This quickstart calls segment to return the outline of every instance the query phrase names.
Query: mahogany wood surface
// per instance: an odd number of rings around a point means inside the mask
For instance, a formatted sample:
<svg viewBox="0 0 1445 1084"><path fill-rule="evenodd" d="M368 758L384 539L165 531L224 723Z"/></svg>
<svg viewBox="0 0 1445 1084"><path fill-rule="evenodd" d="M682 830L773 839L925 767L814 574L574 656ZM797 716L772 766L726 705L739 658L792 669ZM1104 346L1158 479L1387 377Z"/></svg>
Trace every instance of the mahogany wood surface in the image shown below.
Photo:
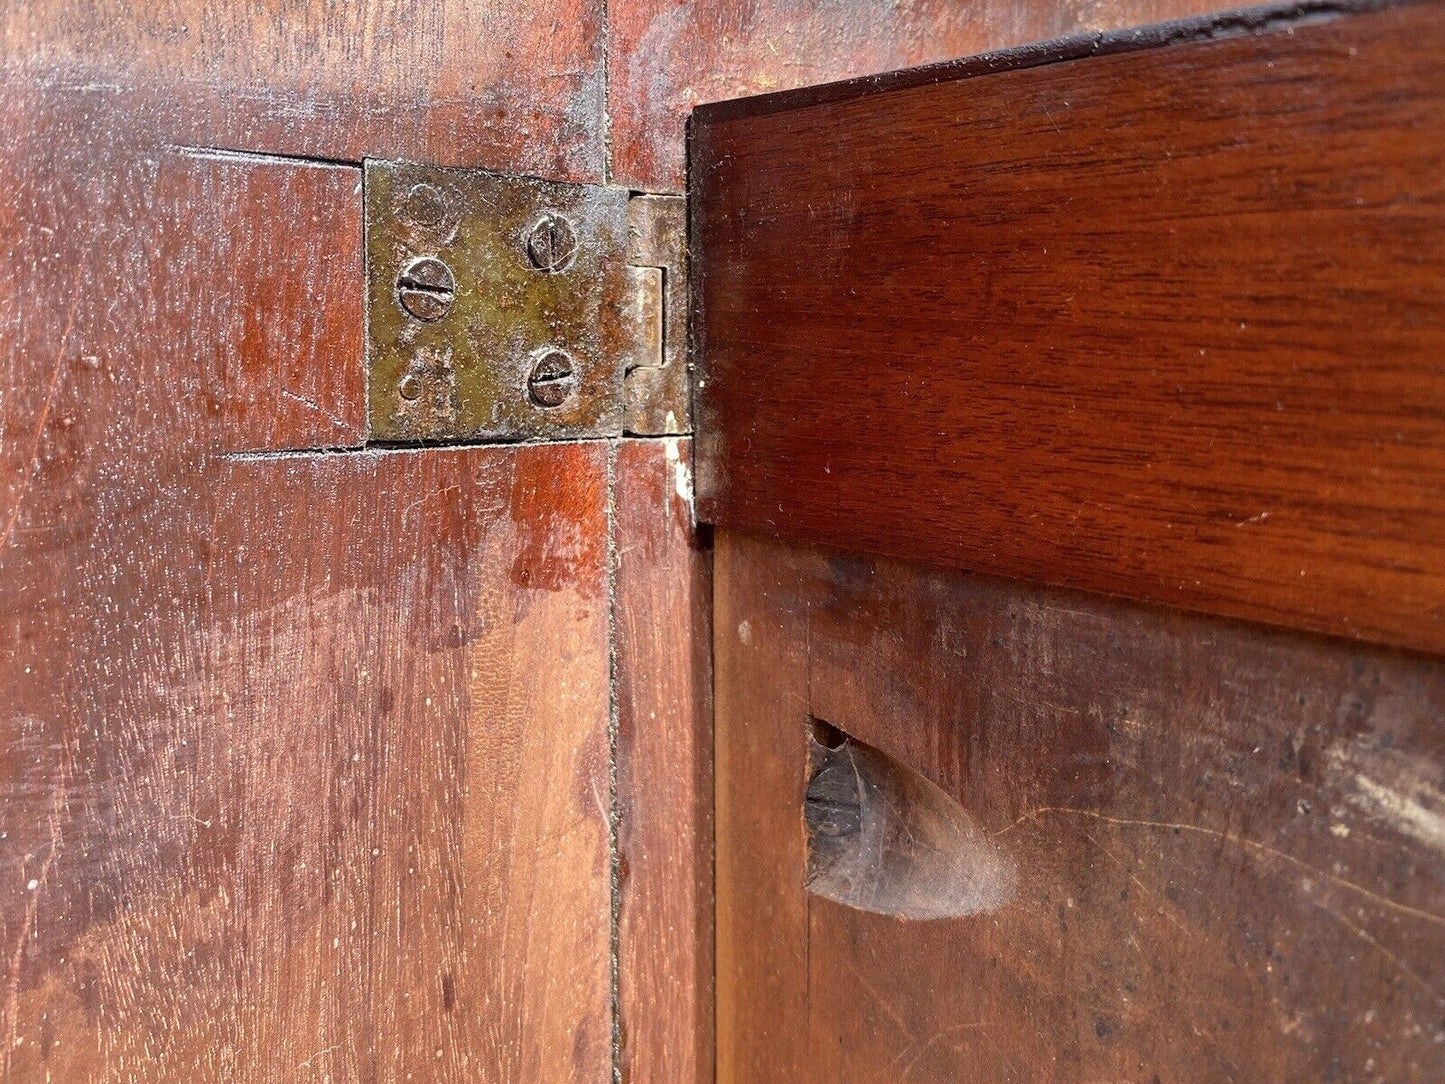
<svg viewBox="0 0 1445 1084"><path fill-rule="evenodd" d="M607 451L603 444L399 452L330 451L360 438L360 173L352 167L188 155L165 149L102 88L84 93L23 80L0 83L7 153L0 157L0 383L0 870L0 1077L8 1081L483 1081L605 1079L611 1060Z"/></svg>
<svg viewBox="0 0 1445 1084"><path fill-rule="evenodd" d="M965 5L943 0L901 5L880 0L617 0L530 0L510 4L467 0L335 3L305 0L257 5L181 3L168 5L46 0L10 6L0 17L0 69L57 84L102 89L141 113L171 142L353 161L369 156L527 172L560 179L615 181L645 191L681 191L684 184L684 125L693 105L937 61L1069 33L1106 29L1217 9L1221 0L1130 0L1121 3L1001 0Z"/></svg>
<svg viewBox="0 0 1445 1084"><path fill-rule="evenodd" d="M617 446L614 480L615 578L614 636L617 659L618 972L619 1070L627 1084L706 1084L713 1079L713 966L710 558L692 522L691 440L679 438L623 440Z"/></svg>
<svg viewBox="0 0 1445 1084"><path fill-rule="evenodd" d="M719 1081L728 1082L1059 1082L1436 1081L1445 1073L1445 869L1440 862L1445 665L1407 653L970 574L853 555L718 530L715 573ZM823 720L936 784L960 808L978 877L945 902L958 917L921 921L841 905L806 891L804 800L812 719Z"/></svg>
<svg viewBox="0 0 1445 1084"><path fill-rule="evenodd" d="M804 736L810 706L806 681L808 652L806 607L773 604L774 593L795 600L801 584L762 561L748 562L726 531L715 536L713 633L714 703L717 1081L721 1084L752 1084L763 1080L809 1081L807 1036L809 1029L808 901L803 889L806 856L801 802L807 764Z"/></svg>
<svg viewBox="0 0 1445 1084"><path fill-rule="evenodd" d="M1360 14L1306 8L1023 51L894 80L699 109L693 145L693 239L701 378L697 402L700 513L716 523L1435 651L1445 647L1445 6L1428 3Z"/></svg>
<svg viewBox="0 0 1445 1084"><path fill-rule="evenodd" d="M529 0L523 3L481 1L284 0L267 3L132 3L127 0L41 0L7 5L0 15L0 70L53 85L86 88L122 103L169 142L357 161L366 156L537 173L558 179L601 181L604 168L605 6L598 0Z"/></svg>
<svg viewBox="0 0 1445 1084"><path fill-rule="evenodd" d="M618 182L654 191L680 191L684 184L684 128L689 112L699 103L743 97L924 64L1066 34L1125 26L1218 9L1220 0L1127 0L1115 3L1069 3L1058 0L986 0L976 3L930 0L904 4L878 0L615 0L609 4L608 94L612 174Z"/></svg>

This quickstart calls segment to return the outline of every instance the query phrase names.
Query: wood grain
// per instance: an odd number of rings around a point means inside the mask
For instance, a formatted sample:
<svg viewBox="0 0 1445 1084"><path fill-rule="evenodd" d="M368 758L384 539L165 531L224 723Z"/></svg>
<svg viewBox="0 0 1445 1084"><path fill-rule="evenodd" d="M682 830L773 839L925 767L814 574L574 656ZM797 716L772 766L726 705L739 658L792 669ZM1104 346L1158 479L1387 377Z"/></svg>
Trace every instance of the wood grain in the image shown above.
<svg viewBox="0 0 1445 1084"><path fill-rule="evenodd" d="M357 161L367 156L530 172L562 179L600 181L603 173L604 7L595 0L531 0L526 4L470 0L332 3L322 0L235 4L134 4L118 0L46 0L7 6L0 18L0 49L4 70L48 83L102 91L147 120L169 142Z"/></svg>
<svg viewBox="0 0 1445 1084"><path fill-rule="evenodd" d="M205 329L192 332L193 340L205 335L206 407L215 414L217 450L234 451L356 447L366 439L363 293L356 285L364 275L358 170L349 167L295 163L260 157L166 155L158 169L157 183L175 186L175 209L193 216L182 251L155 248L152 258L171 264L146 269L147 281L161 284L169 272L184 266L228 267L228 288L155 299L178 325L196 317L183 303L205 305ZM270 231L246 227L274 216L286 222L285 244Z"/></svg>
<svg viewBox="0 0 1445 1084"><path fill-rule="evenodd" d="M1431 1081L1445 1073L1440 1027L1445 901L1439 822L1445 665L1418 656L978 576L777 543L720 529L716 563L719 974L719 1079L838 1082L1154 1080L1180 1082L1282 1080ZM823 719L931 780L960 804L1006 877L1002 903L980 887L972 914L923 923L852 909L805 892L802 803L810 717ZM798 1067L770 1077L768 1065Z"/></svg>
<svg viewBox="0 0 1445 1084"><path fill-rule="evenodd" d="M613 173L618 182L654 191L680 191L684 183L684 128L689 112L698 104L811 85L929 63L1081 31L1114 28L1217 9L1218 0L1142 0L1067 2L1056 0L991 0L968 4L939 0L901 4L878 0L745 0L617 0L609 5L609 111Z"/></svg>
<svg viewBox="0 0 1445 1084"><path fill-rule="evenodd" d="M714 700L716 956L716 1073L719 1084L740 1084L766 1080L809 1081L807 1045L796 1040L808 1034L808 901L802 889L806 862L801 804L807 758L790 758L786 736L796 736L801 752L808 710L806 609L789 604L798 589L788 570L754 559L720 531L714 551L714 607L713 624Z"/></svg>
<svg viewBox="0 0 1445 1084"><path fill-rule="evenodd" d="M617 722L619 1071L626 1084L708 1084L713 1078L713 900L710 627L710 561L692 524L691 440L677 438L619 441L614 469L615 619Z"/></svg>
<svg viewBox="0 0 1445 1084"><path fill-rule="evenodd" d="M694 146L694 243L703 379L699 400L699 506L705 518L725 524L1435 651L1445 650L1445 126L1445 7L1429 4L1337 17L1257 14L1240 21L1083 43L1083 52L1134 50L1050 64L1043 49L865 87L699 110ZM1138 45L1226 32L1223 37L1139 50ZM1030 67L988 75L1010 60Z"/></svg>
<svg viewBox="0 0 1445 1084"><path fill-rule="evenodd" d="M606 448L590 445L402 453L286 451L355 438L359 418L359 172L351 168L168 153L103 90L81 93L25 81L0 83L0 111L12 143L1 161L0 347L0 690L0 1076L9 1081L540 1080L602 1080L611 1065Z"/></svg>

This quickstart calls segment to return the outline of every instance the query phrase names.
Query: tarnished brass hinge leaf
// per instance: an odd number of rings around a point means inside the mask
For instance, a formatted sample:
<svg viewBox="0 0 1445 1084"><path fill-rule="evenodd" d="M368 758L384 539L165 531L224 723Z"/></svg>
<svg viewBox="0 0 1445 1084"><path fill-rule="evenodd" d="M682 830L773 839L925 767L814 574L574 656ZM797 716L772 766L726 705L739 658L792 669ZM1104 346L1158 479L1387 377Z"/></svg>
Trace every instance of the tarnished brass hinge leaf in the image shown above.
<svg viewBox="0 0 1445 1084"><path fill-rule="evenodd" d="M623 189L413 164L368 161L365 170L366 247L368 267L367 357L369 437L384 442L555 440L688 431L685 354L686 300L682 200L676 197L631 196Z"/></svg>
<svg viewBox="0 0 1445 1084"><path fill-rule="evenodd" d="M382 441L559 439L619 435L623 426L619 390L628 341L620 310L626 296L625 250L627 193L616 189L408 164L368 162L365 173L368 276L369 422L372 437Z"/></svg>

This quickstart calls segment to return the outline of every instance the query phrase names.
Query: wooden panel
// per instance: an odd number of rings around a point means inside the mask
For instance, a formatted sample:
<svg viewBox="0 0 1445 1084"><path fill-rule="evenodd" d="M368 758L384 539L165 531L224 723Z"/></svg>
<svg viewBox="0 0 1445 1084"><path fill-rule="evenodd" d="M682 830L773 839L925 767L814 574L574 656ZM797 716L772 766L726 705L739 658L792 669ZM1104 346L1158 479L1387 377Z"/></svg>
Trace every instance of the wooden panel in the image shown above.
<svg viewBox="0 0 1445 1084"><path fill-rule="evenodd" d="M618 904L618 979L621 1076L630 1084L708 1084L713 1078L712 796L710 702L710 564L693 533L692 516L691 440L621 440L615 460L615 616L619 891Z"/></svg>
<svg viewBox="0 0 1445 1084"><path fill-rule="evenodd" d="M0 55L5 69L63 85L98 89L125 101L128 111L145 113L163 140L356 161L365 155L533 172L564 179L600 180L603 168L603 6L598 0L530 0L525 4L470 0L333 3L323 0L235 4L136 4L120 0L47 0L7 6L0 18Z"/></svg>
<svg viewBox="0 0 1445 1084"><path fill-rule="evenodd" d="M610 1069L606 449L595 445L407 453L233 454L267 440L276 448L337 440L360 415L359 383L330 372L358 362L357 170L156 153L97 92L81 95L4 84L0 103L11 145L0 163L0 278L0 469L4 469L0 548L0 975L0 1076L9 1081L521 1080L601 1080ZM326 408L292 405L288 390Z"/></svg>
<svg viewBox="0 0 1445 1084"><path fill-rule="evenodd" d="M13 139L4 179L13 195L0 210L0 228L6 233L5 269L19 287L0 295L0 310L11 345L2 358L7 419L0 450L10 464L3 484L26 489L44 444L42 425L58 426L77 442L102 436L80 430L74 409L52 416L67 383L105 377L139 349L160 349L175 366L186 366L190 384L160 382L139 404L203 414L216 450L278 449L356 445L365 436L360 171L355 168L245 156L190 155L160 151L95 94L73 95L0 83L0 104ZM154 343L127 340L114 311L124 305L156 328ZM225 278L201 284L185 276L224 267ZM102 144L113 137L130 141L123 161ZM138 410L130 424L138 440L151 418ZM85 319L97 327L84 339ZM270 219L286 228L260 228ZM126 135L103 132L118 124Z"/></svg>
<svg viewBox="0 0 1445 1084"><path fill-rule="evenodd" d="M789 573L753 559L721 533L714 550L714 701L717 1081L721 1084L809 1080L806 1043L809 995L807 950L808 902L802 890L805 858L800 801L806 760L788 756L791 737L800 753L808 707L806 610L789 604L798 588Z"/></svg>
<svg viewBox="0 0 1445 1084"><path fill-rule="evenodd" d="M1159 1080L1439 1080L1445 1071L1440 1012L1445 971L1445 839L1440 825L1445 665L1414 656L988 578L783 546L721 530L717 533L717 695L719 979L719 1079L849 1082ZM802 798L809 716L823 719L940 785L973 827L978 875L993 880L961 917L921 922L853 909L805 892ZM761 1065L807 1066L792 1075L768 1077Z"/></svg>
<svg viewBox="0 0 1445 1084"><path fill-rule="evenodd" d="M953 0L926 0L905 4L874 0L821 3L816 0L617 0L609 5L609 106L613 174L618 182L650 190L680 191L684 180L684 124L695 104L798 87L923 64L1074 32L1112 28L1210 10L1223 6L1216 0L1139 0L1075 3L1058 0L989 0L964 5Z"/></svg>
<svg viewBox="0 0 1445 1084"><path fill-rule="evenodd" d="M259 1079L273 1080L274 1050L294 1051L319 1079L471 1081L603 1080L611 1064L605 448L575 444L234 462L223 476L216 555L210 566L214 600L205 631L213 671L206 684L225 712L198 714L179 729L199 760L190 784L138 815L138 833L167 817L194 835L181 863L196 898L167 899L183 935L158 937L128 909L101 928L143 926L148 938L137 951L171 988L212 994L203 1011L188 993L194 1059L177 1080L212 1070L209 1052L230 1044L239 1065ZM155 1013L162 992L118 975L119 990ZM211 920L212 894L248 903L241 916ZM331 992L361 1001L359 1014L324 1016ZM191 977L191 956L225 961L215 978ZM211 826L185 825L188 810Z"/></svg>
<svg viewBox="0 0 1445 1084"><path fill-rule="evenodd" d="M1035 50L1012 59L1033 66L978 78L1000 59L902 78L879 92L856 88L699 110L694 149L694 236L704 378L699 404L699 509L710 521L1432 650L1445 647L1445 21L1440 3L1335 18L1251 17L1270 30L1057 63ZM1105 51L1179 37L1169 31L1114 39ZM1055 48L1054 57L1101 48L1088 42Z"/></svg>

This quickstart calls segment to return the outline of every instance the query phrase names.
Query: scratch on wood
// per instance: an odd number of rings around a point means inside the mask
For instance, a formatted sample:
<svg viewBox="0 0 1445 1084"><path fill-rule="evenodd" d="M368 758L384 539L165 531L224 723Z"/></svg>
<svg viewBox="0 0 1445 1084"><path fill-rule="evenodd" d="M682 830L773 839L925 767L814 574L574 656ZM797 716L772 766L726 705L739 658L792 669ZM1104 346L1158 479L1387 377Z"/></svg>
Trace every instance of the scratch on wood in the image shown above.
<svg viewBox="0 0 1445 1084"><path fill-rule="evenodd" d="M1435 1000L1438 1004L1445 1005L1445 997L1400 957L1382 944L1362 927L1351 921L1342 914L1318 901L1312 901L1318 907L1346 927L1392 962L1395 967L1412 980Z"/></svg>
<svg viewBox="0 0 1445 1084"><path fill-rule="evenodd" d="M1113 817L1090 810L1074 807L1038 807L1025 813L1012 823L992 833L993 839L1007 834L1024 822L1037 822L1040 817L1048 815L1067 815L1088 817L1111 825L1183 831L1218 839L1225 843L1232 843L1258 854L1278 859L1303 870L1330 883L1358 894L1385 908L1437 925L1445 926L1445 917L1403 904L1372 891L1357 883L1320 869L1285 852L1262 843L1215 829L1187 823Z"/></svg>
<svg viewBox="0 0 1445 1084"><path fill-rule="evenodd" d="M64 361L63 349L53 367L46 395L34 431L29 453L24 462L24 476L2 533L0 533L0 549L6 548L10 543L21 506L27 495L36 469L36 462L45 427L59 383ZM61 338L62 343L68 338L70 330L69 323ZM74 317L73 310L70 319L73 325Z"/></svg>
<svg viewBox="0 0 1445 1084"><path fill-rule="evenodd" d="M71 760L69 744L63 742L57 778L52 788L48 818L49 848L37 876L26 882L28 895L23 919L9 963L7 981L6 1026L7 1039L2 1061L5 1079L9 1079L12 1065L13 1052L19 1044L18 1029L20 976L27 942L35 928L41 898L44 894L63 839L63 826L71 773Z"/></svg>

